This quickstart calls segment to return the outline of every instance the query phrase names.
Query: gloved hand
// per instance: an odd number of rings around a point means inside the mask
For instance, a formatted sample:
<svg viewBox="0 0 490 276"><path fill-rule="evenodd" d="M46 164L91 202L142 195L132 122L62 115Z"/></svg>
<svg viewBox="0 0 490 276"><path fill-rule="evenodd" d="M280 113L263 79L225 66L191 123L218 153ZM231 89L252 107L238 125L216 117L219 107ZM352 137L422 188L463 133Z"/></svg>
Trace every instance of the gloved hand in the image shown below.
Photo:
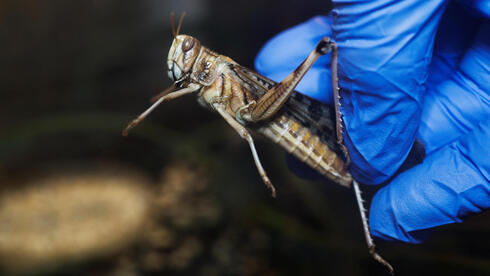
<svg viewBox="0 0 490 276"><path fill-rule="evenodd" d="M331 36L337 43L339 50L339 73L342 101L342 111L345 123L344 139L352 160L350 170L358 181L368 184L387 184L374 196L370 210L370 225L373 235L389 240L398 240L416 243L422 241L429 229L446 224L461 221L468 216L490 208L490 21L490 7L481 0L461 3L438 1L378 1L363 2L337 1L329 17L319 16L280 34L267 43L258 55L255 64L257 71L277 81L281 80L297 66L324 36ZM324 102L332 103L329 55L320 59L296 89ZM426 147L427 157L422 163L402 173L397 173L417 137Z"/></svg>

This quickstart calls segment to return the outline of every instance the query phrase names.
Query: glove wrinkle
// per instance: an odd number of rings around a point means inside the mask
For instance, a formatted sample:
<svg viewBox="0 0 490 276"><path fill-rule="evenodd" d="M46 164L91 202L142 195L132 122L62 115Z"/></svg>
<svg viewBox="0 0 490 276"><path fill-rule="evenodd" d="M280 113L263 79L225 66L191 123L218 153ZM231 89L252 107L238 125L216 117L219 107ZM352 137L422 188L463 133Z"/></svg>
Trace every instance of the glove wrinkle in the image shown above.
<svg viewBox="0 0 490 276"><path fill-rule="evenodd" d="M469 216L473 214L483 212L484 210L482 206L478 206L475 202L473 202L475 194L482 194L484 193L486 188L482 185L477 185L468 190L461 193L460 194L458 205L462 207L458 210L457 217L462 219L463 220L467 218Z"/></svg>

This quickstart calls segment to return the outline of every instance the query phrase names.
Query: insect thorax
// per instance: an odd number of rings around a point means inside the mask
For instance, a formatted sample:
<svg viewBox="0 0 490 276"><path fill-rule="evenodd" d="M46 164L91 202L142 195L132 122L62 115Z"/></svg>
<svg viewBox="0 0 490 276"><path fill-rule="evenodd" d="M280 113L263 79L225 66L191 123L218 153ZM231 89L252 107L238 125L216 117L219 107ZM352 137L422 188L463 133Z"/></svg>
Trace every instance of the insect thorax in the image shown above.
<svg viewBox="0 0 490 276"><path fill-rule="evenodd" d="M224 104L230 115L234 116L239 109L245 106L251 101L256 100L257 96L250 91L254 88L250 84L245 82L234 72L233 67L238 64L231 59L225 56L216 54L215 52L203 47L202 51L197 59L190 77L192 82L198 83L203 86L198 96L198 102L204 106L213 109L213 104Z"/></svg>

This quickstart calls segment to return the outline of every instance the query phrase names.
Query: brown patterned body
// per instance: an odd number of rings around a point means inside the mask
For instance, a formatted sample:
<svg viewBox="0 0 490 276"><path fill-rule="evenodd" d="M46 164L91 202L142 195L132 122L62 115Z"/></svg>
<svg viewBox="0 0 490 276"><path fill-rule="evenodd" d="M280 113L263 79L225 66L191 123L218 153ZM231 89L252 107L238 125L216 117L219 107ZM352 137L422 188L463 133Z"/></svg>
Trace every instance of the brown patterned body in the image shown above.
<svg viewBox="0 0 490 276"><path fill-rule="evenodd" d="M323 175L337 183L348 187L352 182L352 177L348 171L343 160L335 150L331 148L336 146L333 128L326 131L331 131L330 135L320 135L324 129L314 129L321 119L325 120L331 118L318 118L318 121L309 123L302 119L295 118L295 115L287 112L279 112L270 119L256 124L239 121L244 126L263 135L281 146L287 151ZM225 103L226 111L235 118L237 112L252 102L256 101L275 85L272 81L249 70L240 66L230 58L215 53L206 48L202 47L201 53L196 61L196 67L194 72L201 72L201 75L190 76L196 81L208 84L201 89L198 99L201 104L213 110L213 103ZM294 97L289 106L302 105L307 108L314 99L304 97ZM317 108L328 109L326 105L322 104ZM324 114L329 114L329 110L321 110ZM307 118L313 122L311 114ZM205 72L214 72L213 76ZM247 74L253 74L247 78ZM331 121L330 125L335 124Z"/></svg>
<svg viewBox="0 0 490 276"><path fill-rule="evenodd" d="M323 142L321 138L292 117L283 114L278 116L263 126L258 128L258 132L280 145L290 153L323 175L337 183L349 187L352 182L352 177L348 171L343 160L339 156L338 154L330 149L327 144Z"/></svg>

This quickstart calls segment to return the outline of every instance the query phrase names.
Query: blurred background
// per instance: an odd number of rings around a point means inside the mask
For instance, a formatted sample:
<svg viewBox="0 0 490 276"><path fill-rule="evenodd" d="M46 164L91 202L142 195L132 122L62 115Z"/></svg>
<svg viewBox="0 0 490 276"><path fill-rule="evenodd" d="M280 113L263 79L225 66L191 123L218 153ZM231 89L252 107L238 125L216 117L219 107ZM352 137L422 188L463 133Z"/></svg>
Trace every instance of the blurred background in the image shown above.
<svg viewBox="0 0 490 276"><path fill-rule="evenodd" d="M206 46L252 68L255 55L264 43L275 34L318 14L326 14L330 8L329 1L297 0L270 1L182 0L178 1L148 0L135 1L89 0L60 1L6 0L0 2L0 57L1 61L0 94L0 275L385 275L387 270L369 257L352 191L326 181L311 182L297 178L286 167L283 150L264 140L257 140L257 146L263 163L278 191L278 199L272 199L256 171L248 146L223 120L200 107L191 95L163 105L125 138L120 134L128 122L149 106L149 99L169 86L165 63L172 37L168 13L188 12L181 31L196 37ZM488 212L471 218L464 224L446 226L437 230L423 245L413 245L377 241L379 252L394 265L397 275L490 275L490 217ZM367 200L376 192L376 187L364 187Z"/></svg>

